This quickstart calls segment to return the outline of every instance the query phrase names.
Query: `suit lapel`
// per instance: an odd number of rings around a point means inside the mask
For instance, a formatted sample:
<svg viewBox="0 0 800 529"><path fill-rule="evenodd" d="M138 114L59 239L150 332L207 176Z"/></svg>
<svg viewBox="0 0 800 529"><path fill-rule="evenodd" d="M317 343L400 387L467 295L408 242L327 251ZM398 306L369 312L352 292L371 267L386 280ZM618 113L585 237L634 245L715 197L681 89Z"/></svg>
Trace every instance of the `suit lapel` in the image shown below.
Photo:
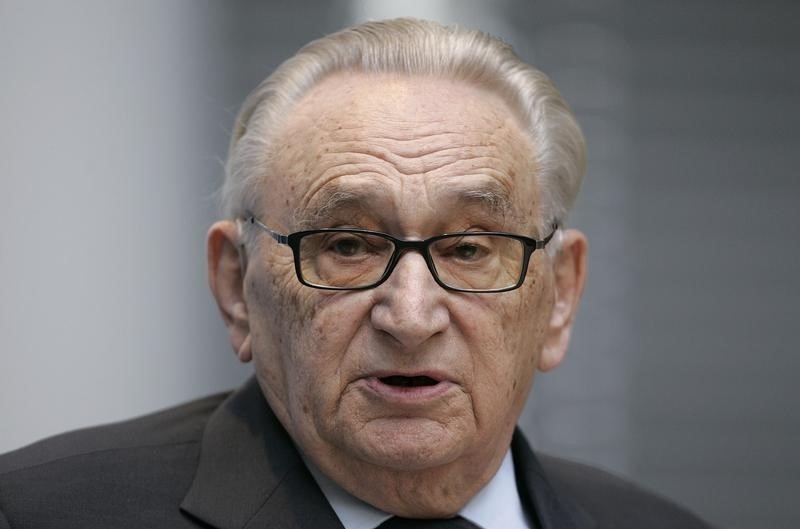
<svg viewBox="0 0 800 529"><path fill-rule="evenodd" d="M341 524L299 455L290 438L268 406L256 381L253 377L241 388L230 396L210 417L203 435L199 462L194 481L181 506L184 512L218 529L292 528L342 528Z"/></svg>
<svg viewBox="0 0 800 529"><path fill-rule="evenodd" d="M579 506L556 492L551 485L538 461L521 431L517 429L514 434L512 441L512 452L518 489L525 511L530 515L536 529L591 529L596 527L594 520Z"/></svg>

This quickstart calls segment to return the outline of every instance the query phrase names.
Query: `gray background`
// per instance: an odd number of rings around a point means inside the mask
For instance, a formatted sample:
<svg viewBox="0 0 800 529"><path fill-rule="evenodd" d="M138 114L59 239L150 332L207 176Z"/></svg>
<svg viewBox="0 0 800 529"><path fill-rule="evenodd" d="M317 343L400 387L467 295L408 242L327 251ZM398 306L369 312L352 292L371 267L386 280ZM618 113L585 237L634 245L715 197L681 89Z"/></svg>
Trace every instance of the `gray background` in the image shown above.
<svg viewBox="0 0 800 529"><path fill-rule="evenodd" d="M410 14L481 27L511 41L523 57L550 73L575 108L591 147L589 173L571 223L590 235L590 278L570 354L563 367L538 378L521 424L540 449L605 466L680 501L722 527L759 529L800 527L800 409L798 336L794 328L800 284L797 277L800 182L791 156L798 152L800 5L792 1L653 0L449 2L445 1L221 2L0 2L0 452L63 430L132 416L237 385L250 370L235 363L205 284L204 235L216 212L214 199L233 115L246 92L303 43L356 20Z"/></svg>

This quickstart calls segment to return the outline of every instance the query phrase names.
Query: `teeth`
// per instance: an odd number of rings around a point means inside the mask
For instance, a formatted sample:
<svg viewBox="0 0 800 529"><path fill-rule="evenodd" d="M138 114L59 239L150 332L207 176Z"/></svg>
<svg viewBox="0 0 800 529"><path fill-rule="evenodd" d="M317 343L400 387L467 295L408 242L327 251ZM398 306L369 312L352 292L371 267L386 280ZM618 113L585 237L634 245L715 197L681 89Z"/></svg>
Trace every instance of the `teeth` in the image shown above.
<svg viewBox="0 0 800 529"><path fill-rule="evenodd" d="M381 378L380 380L387 385L402 387L411 387L428 386L437 384L437 381L427 376L413 376L411 377L395 375Z"/></svg>

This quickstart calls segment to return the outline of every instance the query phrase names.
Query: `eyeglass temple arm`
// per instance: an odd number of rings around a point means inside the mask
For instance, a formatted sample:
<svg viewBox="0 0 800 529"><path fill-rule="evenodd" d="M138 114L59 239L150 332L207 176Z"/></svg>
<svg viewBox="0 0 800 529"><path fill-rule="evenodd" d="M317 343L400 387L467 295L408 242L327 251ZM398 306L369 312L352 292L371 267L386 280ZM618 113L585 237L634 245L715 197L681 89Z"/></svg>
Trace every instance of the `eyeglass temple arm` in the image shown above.
<svg viewBox="0 0 800 529"><path fill-rule="evenodd" d="M545 239L536 241L535 249L544 249L548 243L552 240L559 227L559 223L554 223L552 226L552 230L550 234Z"/></svg>
<svg viewBox="0 0 800 529"><path fill-rule="evenodd" d="M288 244L288 236L275 232L265 225L253 215L249 215L244 219L248 222L257 226L265 231L276 241L281 244Z"/></svg>

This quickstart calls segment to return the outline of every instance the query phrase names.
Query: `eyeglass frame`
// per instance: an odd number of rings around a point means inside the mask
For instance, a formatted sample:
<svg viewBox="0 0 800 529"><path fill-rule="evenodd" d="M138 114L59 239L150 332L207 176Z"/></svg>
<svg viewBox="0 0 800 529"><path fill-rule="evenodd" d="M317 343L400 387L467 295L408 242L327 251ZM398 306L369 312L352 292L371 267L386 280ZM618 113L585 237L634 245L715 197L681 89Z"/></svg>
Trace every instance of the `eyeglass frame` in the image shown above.
<svg viewBox="0 0 800 529"><path fill-rule="evenodd" d="M513 233L497 231L457 232L441 234L422 240L410 240L400 239L382 232L357 228L324 228L298 231L287 235L281 234L268 227L250 212L247 212L243 220L264 230L279 244L287 245L292 249L296 276L300 283L309 287L323 290L346 291L366 290L378 287L389 278L404 253L410 250L416 250L422 255L431 274L437 284L448 291L471 293L498 293L514 290L522 286L526 277L530 259L535 250L544 249L553 238L559 227L558 223L553 223L551 233L541 240ZM376 236L389 240L395 246L383 273L378 280L365 286L351 287L338 287L310 283L303 278L300 260L300 243L303 238L318 233L352 233ZM501 236L520 241L524 246L520 276L517 282L511 286L494 289L471 289L454 287L445 283L440 277L430 253L430 245L441 239L460 236L476 236L474 235Z"/></svg>

